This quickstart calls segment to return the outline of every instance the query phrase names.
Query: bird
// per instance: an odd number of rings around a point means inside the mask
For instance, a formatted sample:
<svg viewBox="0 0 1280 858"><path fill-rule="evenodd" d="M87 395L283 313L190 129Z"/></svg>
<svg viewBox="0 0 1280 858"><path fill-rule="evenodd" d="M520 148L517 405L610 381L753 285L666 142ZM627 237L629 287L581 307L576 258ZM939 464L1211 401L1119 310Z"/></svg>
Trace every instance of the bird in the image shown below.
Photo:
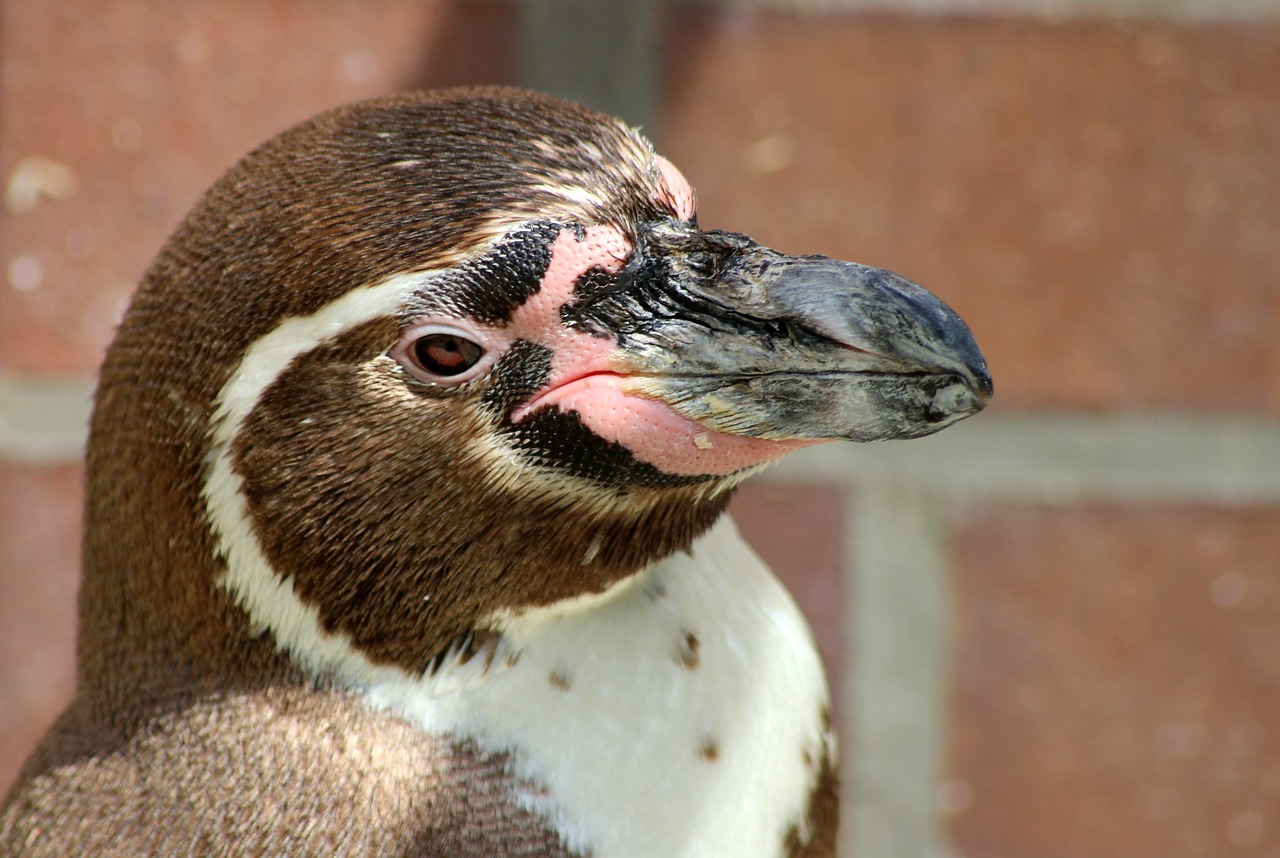
<svg viewBox="0 0 1280 858"><path fill-rule="evenodd" d="M827 681L808 626L788 592L741 538L724 509L738 484L784 454L816 443L924 437L984 408L993 393L990 372L967 325L935 295L887 270L819 256L788 256L738 233L701 228L690 182L637 131L616 119L550 96L504 86L405 93L339 107L285 131L247 155L214 184L165 243L132 298L101 368L89 433L75 697L29 758L0 811L0 852L7 855L734 856L833 856L838 825L838 762Z"/></svg>

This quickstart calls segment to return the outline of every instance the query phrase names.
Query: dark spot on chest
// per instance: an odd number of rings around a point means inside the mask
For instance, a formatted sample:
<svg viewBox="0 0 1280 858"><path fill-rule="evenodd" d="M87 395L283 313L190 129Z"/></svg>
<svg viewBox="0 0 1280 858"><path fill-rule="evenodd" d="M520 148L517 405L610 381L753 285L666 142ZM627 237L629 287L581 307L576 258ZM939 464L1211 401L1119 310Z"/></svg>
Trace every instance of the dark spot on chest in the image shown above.
<svg viewBox="0 0 1280 858"><path fill-rule="evenodd" d="M565 692L571 691L572 683L571 677L567 669L557 668L550 673L548 677L549 684L558 691Z"/></svg>
<svg viewBox="0 0 1280 858"><path fill-rule="evenodd" d="M694 633L685 631L678 645L674 660L680 667L692 671L697 669L700 664L700 642Z"/></svg>

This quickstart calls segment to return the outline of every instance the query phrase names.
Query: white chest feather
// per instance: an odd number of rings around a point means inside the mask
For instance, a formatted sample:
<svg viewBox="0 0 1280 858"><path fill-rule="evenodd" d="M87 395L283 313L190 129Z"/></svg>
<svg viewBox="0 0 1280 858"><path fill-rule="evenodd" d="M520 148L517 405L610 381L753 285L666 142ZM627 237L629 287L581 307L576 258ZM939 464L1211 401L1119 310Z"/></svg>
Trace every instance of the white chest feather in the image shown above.
<svg viewBox="0 0 1280 858"><path fill-rule="evenodd" d="M376 682L366 689L373 704L394 710L433 733L470 738L486 750L512 752L518 775L542 788L521 797L526 805L548 817L570 846L603 858L630 856L779 856L788 830L803 827L804 814L824 756L835 752L822 718L829 699L823 672L806 623L789 595L741 538L727 516L687 554L676 555L603 594L499 619L497 626L520 656L514 665L481 683L463 681L441 694L447 683Z"/></svg>

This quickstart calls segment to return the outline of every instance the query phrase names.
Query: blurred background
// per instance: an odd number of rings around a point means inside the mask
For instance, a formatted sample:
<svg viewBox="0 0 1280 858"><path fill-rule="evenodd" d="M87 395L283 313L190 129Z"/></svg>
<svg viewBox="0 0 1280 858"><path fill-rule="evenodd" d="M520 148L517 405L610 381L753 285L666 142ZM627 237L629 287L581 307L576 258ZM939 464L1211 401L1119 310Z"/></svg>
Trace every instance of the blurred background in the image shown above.
<svg viewBox="0 0 1280 858"><path fill-rule="evenodd" d="M702 225L741 231L789 253L822 253L894 269L943 296L971 325L993 368L997 397L991 410L932 439L872 446L833 445L795 456L743 490L733 508L748 537L787 580L815 626L835 686L845 776L843 854L857 858L1176 858L1280 855L1280 6L1275 0L829 0L825 2L501 0L4 0L0 5L0 495L0 792L72 691L82 442L93 375L133 286L164 239L203 190L238 157L276 131L341 102L408 88L491 82L522 83L577 98L641 124L698 189Z"/></svg>

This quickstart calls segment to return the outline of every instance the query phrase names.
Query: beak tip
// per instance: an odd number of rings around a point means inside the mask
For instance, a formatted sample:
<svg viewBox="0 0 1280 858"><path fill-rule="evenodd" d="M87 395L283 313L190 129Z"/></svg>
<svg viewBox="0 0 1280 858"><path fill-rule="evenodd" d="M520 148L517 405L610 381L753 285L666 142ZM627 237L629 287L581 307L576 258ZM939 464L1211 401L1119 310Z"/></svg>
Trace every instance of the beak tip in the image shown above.
<svg viewBox="0 0 1280 858"><path fill-rule="evenodd" d="M992 377L984 360L979 364L971 368L970 383L978 406L976 410L981 410L989 404L993 396L994 392Z"/></svg>

